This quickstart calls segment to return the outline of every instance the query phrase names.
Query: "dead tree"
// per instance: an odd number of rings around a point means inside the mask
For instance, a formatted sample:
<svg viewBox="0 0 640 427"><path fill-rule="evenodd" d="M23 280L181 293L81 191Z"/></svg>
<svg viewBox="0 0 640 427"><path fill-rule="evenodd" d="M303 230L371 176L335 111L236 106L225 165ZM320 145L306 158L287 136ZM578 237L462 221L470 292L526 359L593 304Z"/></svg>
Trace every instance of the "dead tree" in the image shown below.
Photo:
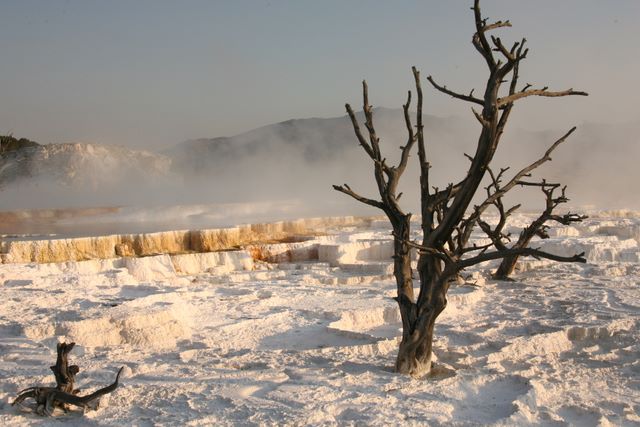
<svg viewBox="0 0 640 427"><path fill-rule="evenodd" d="M419 377L430 372L435 321L447 304L446 296L452 279L464 269L488 261L517 256L532 256L564 262L586 262L582 254L569 257L557 256L531 247L500 247L493 243L482 246L468 245L468 236L481 219L485 207L467 213L492 161L515 103L530 96L557 97L588 94L571 89L551 92L547 87L536 89L528 84L518 89L518 73L520 64L527 56L524 39L507 48L500 39L489 34L492 30L512 26L508 21L489 22L481 16L479 0L475 0L473 8L475 27L472 43L486 63L489 73L482 97L476 97L473 90L468 94L459 93L440 85L430 76L426 78L436 90L479 107L482 111L471 110L481 126L475 153L471 156L469 169L459 182L450 184L445 189L431 188L429 173L430 169L422 119L423 97L419 72L413 68L417 97L416 126L414 130L409 111L411 92L403 109L408 136L406 145L402 146L400 160L397 166L389 166L380 151L380 142L374 127L372 109L369 103L367 85L363 81L363 106L368 140L364 137L352 108L347 103L346 108L359 143L373 163L374 175L380 199L363 197L345 184L334 188L366 204L383 210L391 222L394 239L394 271L397 287L397 298L403 325L403 333L395 366L397 372ZM400 195L396 193L399 180L406 167L410 151L417 144L420 179L422 243L410 241L410 214L403 211L398 203ZM414 293L409 252L412 247L418 249L419 256L417 268L420 280L420 290L416 299Z"/></svg>
<svg viewBox="0 0 640 427"><path fill-rule="evenodd" d="M52 415L56 407L68 412L70 404L85 409L97 409L100 397L106 394L113 392L118 386L121 373L124 368L120 368L113 383L90 394L83 396L78 396L79 390L75 388L75 376L79 371L79 367L75 365L68 366L68 354L74 348L75 343L68 343L65 342L57 344L57 356L56 365L49 367L53 372L56 379L56 387L47 387L39 386L31 387L21 390L12 405L20 404L28 398L34 399L36 403L36 412L40 415Z"/></svg>
<svg viewBox="0 0 640 427"><path fill-rule="evenodd" d="M587 218L587 216L569 212L561 215L554 214L554 210L561 204L567 203L568 199L565 194L567 186L561 187L561 184L553 183L547 183L544 179L540 182L531 182L519 181L518 184L522 186L530 186L539 187L545 196L545 209L540 215L521 231L517 241L510 247L515 248L522 248L527 247L533 238L537 236L542 239L549 238L547 223L553 221L563 225L569 225L575 222L580 222ZM485 221L480 223L481 228L488 234L498 249L507 249L503 239L509 239L502 232L506 219L510 213L503 208L499 208L500 216L500 220L497 227L492 230ZM518 255L511 255L503 258L499 266L492 276L496 279L503 280L507 280L514 271L518 259ZM557 189L560 189L561 194L556 197L554 194ZM513 208L509 210L513 212Z"/></svg>
<svg viewBox="0 0 640 427"><path fill-rule="evenodd" d="M532 171L547 162L552 160L551 155L558 146L567 140L570 135L575 131L577 127L573 127L547 149L543 156L519 171L504 185L503 180L510 167L502 168L496 175L490 166L486 167L491 179L489 185L485 187L487 195L485 200L479 204L474 206L472 214L466 217L458 227L456 237L453 241L453 252L458 248L467 248L472 232L477 224L494 243L496 248L503 249L507 247L506 243L500 246L504 241L510 241L510 236L501 234L507 219L521 205L516 205L505 211L502 200L505 195L511 190L522 183L522 179L531 177ZM494 207L499 215L499 221L495 229L491 229L482 219L482 215L489 207ZM529 230L535 235L538 229L546 227L545 222L554 218L550 216L559 203L557 203L545 215L549 216L543 222L533 221ZM519 244L512 247L526 247L531 239L524 239ZM582 221L586 216L570 214L575 217L574 221ZM507 278L512 272L511 268L509 271L505 270L506 275L498 275L503 279ZM514 266L519 256L507 257L513 260ZM569 224L561 221L557 221L565 225ZM493 241L499 236L499 240Z"/></svg>

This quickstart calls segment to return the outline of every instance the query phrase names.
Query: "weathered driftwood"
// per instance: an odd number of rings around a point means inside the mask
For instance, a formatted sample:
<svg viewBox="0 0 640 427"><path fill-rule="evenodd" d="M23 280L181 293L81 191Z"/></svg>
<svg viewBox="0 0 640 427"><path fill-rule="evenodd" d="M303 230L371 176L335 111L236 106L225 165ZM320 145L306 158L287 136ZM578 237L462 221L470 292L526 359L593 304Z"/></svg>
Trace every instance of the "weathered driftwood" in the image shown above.
<svg viewBox="0 0 640 427"><path fill-rule="evenodd" d="M74 348L75 344L74 342L68 344L65 342L57 343L57 354L56 365L50 367L55 376L58 390L68 393L73 393L75 380L75 376L79 371L79 367L75 365L68 366L68 353Z"/></svg>
<svg viewBox="0 0 640 427"><path fill-rule="evenodd" d="M57 344L57 356L56 365L50 367L54 374L56 379L57 387L43 387L39 386L31 387L21 390L12 405L20 404L28 398L33 398L36 402L36 414L52 416L56 406L67 412L70 405L76 406L84 409L97 409L99 402L99 398L104 395L112 392L118 387L120 375L124 367L120 368L113 383L90 394L83 396L77 396L79 390L74 388L75 382L75 376L79 371L79 367L75 365L68 366L68 354L74 347L76 343L63 343Z"/></svg>

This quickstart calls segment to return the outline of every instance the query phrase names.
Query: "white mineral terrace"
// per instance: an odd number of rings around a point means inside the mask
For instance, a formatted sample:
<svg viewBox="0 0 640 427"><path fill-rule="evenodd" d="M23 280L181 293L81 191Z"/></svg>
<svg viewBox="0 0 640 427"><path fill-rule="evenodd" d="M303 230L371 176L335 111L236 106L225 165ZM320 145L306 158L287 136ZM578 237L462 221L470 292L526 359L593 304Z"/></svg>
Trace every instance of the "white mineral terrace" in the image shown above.
<svg viewBox="0 0 640 427"><path fill-rule="evenodd" d="M354 226L353 219L314 220L323 232L308 240L274 244L257 241L255 236L272 241L309 231L311 222L243 228L248 240L243 242L241 229L201 232L200 248L216 249L246 243L241 250L184 253L185 231L138 238L137 256L117 257L115 247L123 238L104 237L105 256L100 259L38 263L31 260L55 261L56 248L69 248L67 254L93 254L85 240L8 242L5 257L19 255L30 261L0 264L0 425L162 425L298 425L613 426L640 425L640 271L639 216L607 214L567 228L551 228L549 239L536 241L533 245L560 254L586 253L587 264L560 264L545 260L522 260L513 282L494 281L489 275L496 262L480 265L465 273L465 281L451 286L447 306L436 326L434 374L420 381L395 374L392 369L401 329L392 274L390 230L386 221L375 220ZM74 341L78 344L69 357L79 366L78 385L87 393L110 382L119 367L125 366L119 389L102 398L98 411L58 411L52 419L35 415L30 401L19 407L10 405L19 390L37 384L48 385L54 383L49 367L55 360L55 344L60 341ZM509 227L513 233L532 219L526 215L515 215Z"/></svg>
<svg viewBox="0 0 640 427"><path fill-rule="evenodd" d="M371 222L371 217L345 217L309 218L290 221L242 225L234 227L198 230L163 231L154 233L122 234L68 238L23 238L17 237L0 239L0 255L3 263L26 263L30 262L49 263L98 259L108 259L116 257L137 257L161 254L180 254L194 252L209 252L233 249L253 243L259 243L294 238L325 231L333 227L360 226Z"/></svg>

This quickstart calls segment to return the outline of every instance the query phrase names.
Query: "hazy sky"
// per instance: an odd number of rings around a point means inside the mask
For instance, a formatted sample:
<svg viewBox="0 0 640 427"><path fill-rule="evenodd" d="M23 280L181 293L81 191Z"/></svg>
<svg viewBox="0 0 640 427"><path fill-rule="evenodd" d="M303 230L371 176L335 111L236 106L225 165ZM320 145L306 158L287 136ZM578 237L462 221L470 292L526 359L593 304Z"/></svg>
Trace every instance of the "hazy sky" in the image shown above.
<svg viewBox="0 0 640 427"><path fill-rule="evenodd" d="M0 5L0 49L3 64L0 73L0 132L29 137L41 142L91 141L140 147L161 148L189 138L233 135L259 126L292 118L342 116L346 101L359 105L361 78L368 79L373 104L399 108L411 83L410 66L417 65L424 74L463 92L481 85L486 77L486 67L469 42L473 31L471 0L389 1L103 1L1 0ZM495 19L509 18L515 27L501 32L503 39L511 41L527 36L531 50L527 64L523 66L522 81L561 89L572 87L590 92L591 97L524 102L515 116L515 125L530 128L566 127L586 121L613 122L640 120L636 82L640 72L640 0L541 0L537 1L487 0L482 2L484 14ZM442 116L469 114L468 106L428 90L425 108L428 113Z"/></svg>

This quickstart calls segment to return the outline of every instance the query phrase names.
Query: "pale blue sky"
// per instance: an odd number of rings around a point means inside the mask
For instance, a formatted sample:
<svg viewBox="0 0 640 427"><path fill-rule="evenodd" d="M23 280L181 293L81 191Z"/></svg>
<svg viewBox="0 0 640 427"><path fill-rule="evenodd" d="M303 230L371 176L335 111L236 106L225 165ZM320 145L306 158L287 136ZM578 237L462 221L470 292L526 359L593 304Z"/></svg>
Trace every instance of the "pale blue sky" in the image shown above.
<svg viewBox="0 0 640 427"><path fill-rule="evenodd" d="M102 143L158 148L190 138L232 135L266 124L294 118L342 116L345 101L360 106L360 79L368 79L374 105L400 107L411 84L410 66L417 65L425 77L431 73L439 82L463 91L480 86L486 77L485 65L470 44L473 26L470 0L390 1L178 1L0 0L0 133L11 132L43 142L91 141ZM566 127L586 121L611 122L640 120L636 82L640 72L640 0L542 0L538 1L486 0L482 2L484 14L495 19L509 18L515 27L500 33L509 42L527 36L531 49L521 80L560 89L571 87L591 92L590 98L527 101L515 114L514 125L532 128ZM468 106L428 90L425 107L428 113L442 116L469 114Z"/></svg>

